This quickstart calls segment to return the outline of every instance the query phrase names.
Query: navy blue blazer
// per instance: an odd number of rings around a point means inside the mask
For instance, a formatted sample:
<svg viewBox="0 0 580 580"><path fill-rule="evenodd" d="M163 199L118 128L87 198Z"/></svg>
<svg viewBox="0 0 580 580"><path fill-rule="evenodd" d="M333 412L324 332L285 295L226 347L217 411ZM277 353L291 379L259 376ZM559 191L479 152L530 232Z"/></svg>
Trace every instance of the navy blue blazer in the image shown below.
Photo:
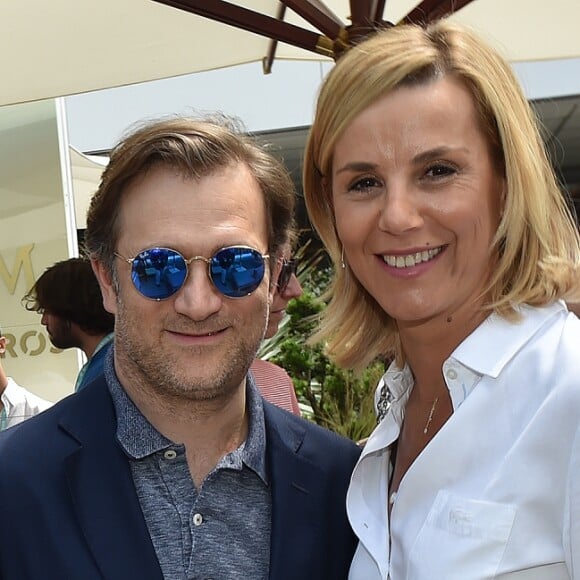
<svg viewBox="0 0 580 580"><path fill-rule="evenodd" d="M82 391L65 399L47 411L1 434L0 439L0 579L5 580L162 580L163 576L147 529L133 482L129 463L115 436L116 422L113 403L102 376ZM272 522L269 578L273 580L345 580L357 542L346 518L345 498L350 476L360 451L355 444L315 425L264 402L266 433L267 465L272 490Z"/></svg>

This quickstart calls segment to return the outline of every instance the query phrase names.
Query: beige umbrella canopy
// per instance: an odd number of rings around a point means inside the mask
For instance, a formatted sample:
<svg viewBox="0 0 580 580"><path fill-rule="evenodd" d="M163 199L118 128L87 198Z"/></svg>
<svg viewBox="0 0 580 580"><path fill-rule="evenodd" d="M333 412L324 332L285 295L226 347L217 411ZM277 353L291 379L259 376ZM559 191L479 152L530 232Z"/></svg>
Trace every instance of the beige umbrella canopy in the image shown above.
<svg viewBox="0 0 580 580"><path fill-rule="evenodd" d="M168 0L167 4L154 0L100 0L94 3L83 0L5 0L0 7L2 30L0 37L0 105L29 101L146 81L261 60L271 52L269 38L240 29L215 20L206 11L230 7L247 9L246 22L253 17L250 11L279 21L281 1L275 0L240 0L236 2L222 2L218 0ZM372 19L399 22L410 14L420 20L456 9L451 18L469 23L498 45L511 60L531 60L580 56L580 37L577 26L580 21L580 0L443 0L308 0L284 0L286 11L279 25L292 24L302 29L302 38L313 34L325 49L339 47L345 36L341 23L362 22L364 14L373 14ZM275 51L276 58L293 59L330 58L322 54L280 42Z"/></svg>

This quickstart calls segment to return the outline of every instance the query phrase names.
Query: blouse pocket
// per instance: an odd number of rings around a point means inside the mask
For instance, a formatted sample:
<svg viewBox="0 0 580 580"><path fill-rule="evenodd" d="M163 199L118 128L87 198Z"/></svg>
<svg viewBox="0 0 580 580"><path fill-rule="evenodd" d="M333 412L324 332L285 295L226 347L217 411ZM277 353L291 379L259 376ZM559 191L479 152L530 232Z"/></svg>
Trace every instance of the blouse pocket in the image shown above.
<svg viewBox="0 0 580 580"><path fill-rule="evenodd" d="M515 519L516 509L514 505L465 498L442 490L438 494L423 526L411 550L407 580L423 580L435 578L439 580L482 580L494 578L504 552Z"/></svg>

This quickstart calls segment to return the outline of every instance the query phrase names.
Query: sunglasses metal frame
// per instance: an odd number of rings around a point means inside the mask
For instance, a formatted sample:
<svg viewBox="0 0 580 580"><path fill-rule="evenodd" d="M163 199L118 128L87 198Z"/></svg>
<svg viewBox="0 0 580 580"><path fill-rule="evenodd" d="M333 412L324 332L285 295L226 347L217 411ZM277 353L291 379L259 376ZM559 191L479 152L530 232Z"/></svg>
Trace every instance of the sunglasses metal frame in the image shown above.
<svg viewBox="0 0 580 580"><path fill-rule="evenodd" d="M209 258L203 256L197 255L190 258L186 258L178 251L171 248L156 246L140 250L133 258L128 258L117 252L113 252L115 256L131 265L131 280L135 288L140 295L147 299L155 301L162 301L168 299L179 291L185 284L188 278L190 270L188 266L195 261L202 261L206 263L208 267L207 275L210 281L216 290L222 295L227 298L234 299L242 298L250 295L255 292L263 280L265 273L265 263L270 256L267 254L263 254L258 250L250 246L238 245L226 246L219 249ZM162 297L151 297L146 295L137 286L133 277L135 265L135 260L144 253L154 250L164 250L169 252L182 258L186 269L186 273L181 285L173 290L169 295ZM264 265L264 272L256 288L246 293L239 296L231 296L225 293L216 283L213 278L211 268L213 259L224 250L250 250L260 256Z"/></svg>

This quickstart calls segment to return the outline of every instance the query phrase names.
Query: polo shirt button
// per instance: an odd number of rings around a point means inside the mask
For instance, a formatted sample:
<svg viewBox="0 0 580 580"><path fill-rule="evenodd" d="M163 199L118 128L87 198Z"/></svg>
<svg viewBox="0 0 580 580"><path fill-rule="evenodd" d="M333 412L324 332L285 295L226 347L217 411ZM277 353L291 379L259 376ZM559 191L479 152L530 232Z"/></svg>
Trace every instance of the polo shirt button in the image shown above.
<svg viewBox="0 0 580 580"><path fill-rule="evenodd" d="M169 449L165 451L164 454L165 459L172 460L176 458L177 454L175 450Z"/></svg>
<svg viewBox="0 0 580 580"><path fill-rule="evenodd" d="M193 522L195 526L200 526L203 522L203 518L201 514L200 513L196 513L193 517Z"/></svg>

